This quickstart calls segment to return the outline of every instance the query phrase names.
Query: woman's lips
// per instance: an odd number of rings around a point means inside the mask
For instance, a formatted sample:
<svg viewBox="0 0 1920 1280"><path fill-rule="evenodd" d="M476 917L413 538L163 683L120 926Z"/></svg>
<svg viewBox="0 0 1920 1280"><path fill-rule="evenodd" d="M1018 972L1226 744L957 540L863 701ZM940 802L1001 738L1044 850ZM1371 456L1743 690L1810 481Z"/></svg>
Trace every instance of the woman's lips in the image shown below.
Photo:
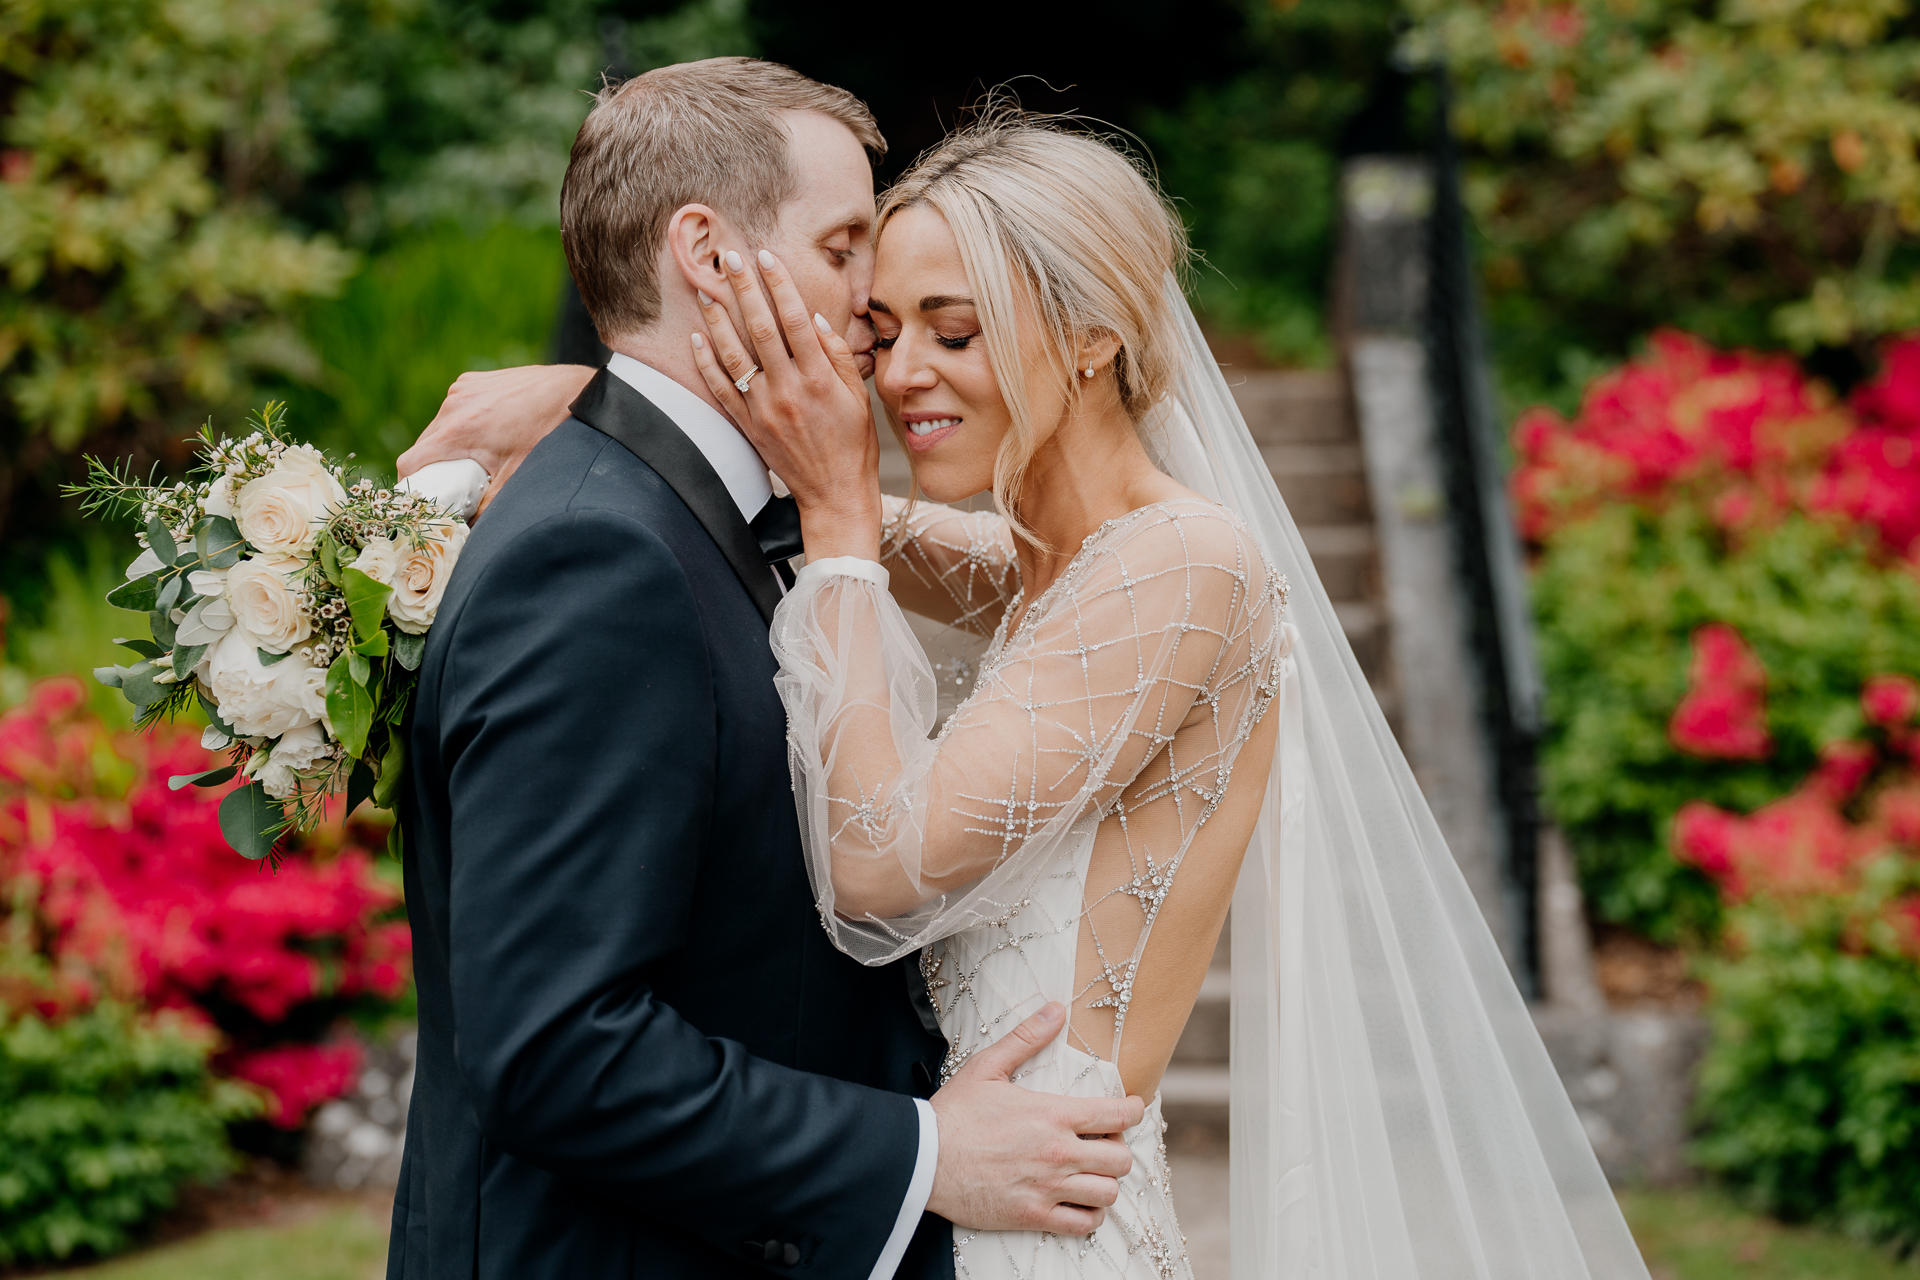
<svg viewBox="0 0 1920 1280"><path fill-rule="evenodd" d="M902 424L906 427L905 440L907 447L917 452L926 451L955 432L963 421L957 417L937 417L914 421L907 421Z"/></svg>

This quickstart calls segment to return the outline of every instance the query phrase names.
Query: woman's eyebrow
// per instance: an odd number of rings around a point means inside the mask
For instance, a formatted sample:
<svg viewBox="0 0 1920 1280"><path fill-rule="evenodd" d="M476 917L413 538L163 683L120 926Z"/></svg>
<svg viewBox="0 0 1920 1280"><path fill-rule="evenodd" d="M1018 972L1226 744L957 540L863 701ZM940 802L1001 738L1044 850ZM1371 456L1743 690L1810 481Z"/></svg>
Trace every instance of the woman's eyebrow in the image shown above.
<svg viewBox="0 0 1920 1280"><path fill-rule="evenodd" d="M971 307L975 305L974 298L955 295L929 295L920 300L919 309L924 312L959 306Z"/></svg>
<svg viewBox="0 0 1920 1280"><path fill-rule="evenodd" d="M871 311L876 311L891 315L893 314L892 309L882 301L876 298L869 297L868 302L868 309Z"/></svg>

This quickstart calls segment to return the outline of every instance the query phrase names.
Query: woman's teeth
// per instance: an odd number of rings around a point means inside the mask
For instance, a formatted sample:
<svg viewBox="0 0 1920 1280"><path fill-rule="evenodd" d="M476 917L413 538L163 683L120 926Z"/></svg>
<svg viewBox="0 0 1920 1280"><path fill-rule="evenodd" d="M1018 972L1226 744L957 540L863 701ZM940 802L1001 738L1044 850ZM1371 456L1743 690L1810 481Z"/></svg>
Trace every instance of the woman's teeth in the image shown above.
<svg viewBox="0 0 1920 1280"><path fill-rule="evenodd" d="M949 426L957 426L962 419L955 417L947 417L908 424L915 435L924 436Z"/></svg>

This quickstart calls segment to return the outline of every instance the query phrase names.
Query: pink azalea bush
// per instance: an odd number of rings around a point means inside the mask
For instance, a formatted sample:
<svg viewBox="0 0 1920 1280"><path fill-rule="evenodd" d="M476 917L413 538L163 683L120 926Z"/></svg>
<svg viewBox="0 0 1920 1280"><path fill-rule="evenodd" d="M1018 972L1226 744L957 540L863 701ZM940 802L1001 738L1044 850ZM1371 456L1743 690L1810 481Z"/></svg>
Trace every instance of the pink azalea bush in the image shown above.
<svg viewBox="0 0 1920 1280"><path fill-rule="evenodd" d="M1888 344L1878 374L1843 401L1783 355L1717 350L1693 336L1666 330L1652 336L1644 355L1594 380L1572 420L1539 408L1516 422L1513 488L1517 517L1535 552L1534 592L1549 696L1542 764L1548 807L1571 839L1590 900L1603 918L1664 940L1714 934L1722 909L1720 885L1673 843L1677 815L1695 801L1746 814L1792 794L1848 740L1920 671L1920 335Z"/></svg>
<svg viewBox="0 0 1920 1280"><path fill-rule="evenodd" d="M1590 903L1602 918L1694 947L1715 1035L1699 1076L1697 1163L1742 1184L1782 1216L1830 1215L1875 1235L1920 1242L1920 839L1920 373L1920 338L1890 343L1878 374L1843 403L1782 356L1717 351L1689 335L1661 332L1641 358L1594 381L1573 421L1536 409L1516 425L1515 508L1535 552L1535 599L1549 694L1542 762L1548 807L1573 843Z"/></svg>
<svg viewBox="0 0 1920 1280"><path fill-rule="evenodd" d="M399 899L337 823L271 870L234 854L218 830L217 806L227 787L170 789L167 778L213 768L214 758L183 730L143 736L112 733L87 711L79 682L63 678L41 682L26 703L0 717L0 883L29 888L55 978L30 997L37 1011L54 1017L111 996L151 1008L188 1010L223 1031L226 1045L213 1061L218 1072L262 1087L272 1123L297 1129L316 1104L345 1093L358 1073L358 1050L350 1042L318 1043L356 1002L396 1000L404 991L409 975L410 937L405 922L393 918Z"/></svg>

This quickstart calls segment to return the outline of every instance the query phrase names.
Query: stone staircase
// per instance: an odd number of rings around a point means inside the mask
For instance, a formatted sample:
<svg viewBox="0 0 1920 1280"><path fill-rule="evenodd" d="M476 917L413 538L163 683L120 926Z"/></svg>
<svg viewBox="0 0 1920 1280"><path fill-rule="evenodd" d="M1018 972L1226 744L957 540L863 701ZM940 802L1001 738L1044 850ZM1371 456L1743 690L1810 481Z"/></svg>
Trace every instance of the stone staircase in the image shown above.
<svg viewBox="0 0 1920 1280"><path fill-rule="evenodd" d="M1362 668L1392 720L1393 714L1377 548L1364 458L1346 379L1339 371L1228 370L1227 379L1257 444L1290 509ZM1230 1019L1229 938L1223 935L1200 995L1160 1088L1171 1139L1181 1145L1208 1144L1225 1138L1229 1090L1228 1060ZM888 433L882 432L881 480L885 492L905 495L910 479L907 458ZM969 648L934 626L916 627L938 667Z"/></svg>

